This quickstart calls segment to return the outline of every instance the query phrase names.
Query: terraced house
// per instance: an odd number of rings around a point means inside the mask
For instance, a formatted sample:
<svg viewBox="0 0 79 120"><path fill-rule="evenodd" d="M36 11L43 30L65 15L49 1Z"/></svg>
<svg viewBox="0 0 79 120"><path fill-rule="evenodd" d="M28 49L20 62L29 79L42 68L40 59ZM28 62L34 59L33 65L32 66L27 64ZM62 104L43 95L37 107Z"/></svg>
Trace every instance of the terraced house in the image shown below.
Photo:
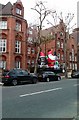
<svg viewBox="0 0 79 120"><path fill-rule="evenodd" d="M17 0L13 5L9 2L5 5L0 4L0 68L8 69L15 68L21 68L26 69L27 67L27 57L26 53L27 49L26 50L27 46L26 42L27 40L27 22L24 18L24 8L21 1L19 0Z"/></svg>

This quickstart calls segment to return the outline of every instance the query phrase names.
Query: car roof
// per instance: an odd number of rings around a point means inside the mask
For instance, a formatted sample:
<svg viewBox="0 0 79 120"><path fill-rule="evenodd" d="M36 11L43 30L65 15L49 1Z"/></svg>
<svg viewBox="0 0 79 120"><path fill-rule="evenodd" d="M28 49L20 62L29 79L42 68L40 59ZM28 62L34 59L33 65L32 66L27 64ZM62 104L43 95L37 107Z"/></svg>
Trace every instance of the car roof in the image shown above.
<svg viewBox="0 0 79 120"><path fill-rule="evenodd" d="M11 69L9 72L9 73L12 72L19 72L23 70L21 69L14 68L15 69Z"/></svg>
<svg viewBox="0 0 79 120"><path fill-rule="evenodd" d="M53 73L55 72L49 71L42 71L45 73Z"/></svg>

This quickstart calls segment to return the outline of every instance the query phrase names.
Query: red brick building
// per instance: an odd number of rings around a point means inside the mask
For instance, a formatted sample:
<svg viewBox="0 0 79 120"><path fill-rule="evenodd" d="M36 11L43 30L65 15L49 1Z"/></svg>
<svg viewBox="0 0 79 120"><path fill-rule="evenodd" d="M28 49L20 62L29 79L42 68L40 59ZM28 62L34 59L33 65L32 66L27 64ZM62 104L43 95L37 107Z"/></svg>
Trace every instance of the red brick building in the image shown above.
<svg viewBox="0 0 79 120"><path fill-rule="evenodd" d="M17 68L21 68L26 69L27 67L27 53L26 55L27 47L27 43L26 45L27 39L27 22L24 18L24 8L21 1L19 0L17 0L13 5L9 2L5 5L0 4L1 7L2 5L2 9L0 11L0 31L1 29L0 36L0 54L1 52L0 57L0 68L8 69Z"/></svg>
<svg viewBox="0 0 79 120"><path fill-rule="evenodd" d="M77 70L77 42L73 35L74 34L71 34L67 42L67 66L68 70Z"/></svg>
<svg viewBox="0 0 79 120"><path fill-rule="evenodd" d="M34 68L35 62L36 64L37 47L38 35L38 31L36 26L30 27L28 28L27 22L24 18L24 8L21 1L19 0L17 0L13 5L9 2L5 5L0 4L0 8L2 7L2 9L0 9L0 46L0 68L8 69L17 68L29 69ZM62 20L59 24L59 25L49 28L46 29L41 31L42 36L44 40L41 45L41 48L43 52L47 55L47 51L52 48L53 50L53 54L55 54L59 57L58 58L60 65L64 65L64 43L65 37L64 24ZM76 69L77 67L76 62L77 64L77 57L76 59L77 53L77 49L75 41L75 37L71 35L68 41L67 42L67 52L66 50L67 58L67 68L70 69Z"/></svg>
<svg viewBox="0 0 79 120"><path fill-rule="evenodd" d="M38 35L37 30L37 26L29 26L28 29L28 33L27 46L27 69L32 72L33 72L36 61L37 49L36 45L38 44L36 44L38 37L37 33Z"/></svg>
<svg viewBox="0 0 79 120"><path fill-rule="evenodd" d="M73 35L75 40L77 44L77 67L79 71L79 28L75 28L73 32Z"/></svg>
<svg viewBox="0 0 79 120"><path fill-rule="evenodd" d="M64 48L65 44L64 42L66 38L67 42L66 49L66 58L67 62L66 60L67 68L68 70L77 69L77 43L74 36L72 35L68 35L67 33L65 34L65 33L64 29L65 30L64 26L65 28L63 21L61 21L57 26L46 29L42 31L42 36L45 36L45 41L41 44L41 48L43 52L47 55L47 51L52 48L53 50L53 54L57 53L55 54L58 56L58 60L60 64L60 65L64 67L65 60L64 57L64 53L65 51L64 52L65 46ZM65 35L66 35L67 35L70 36L68 40Z"/></svg>
<svg viewBox="0 0 79 120"><path fill-rule="evenodd" d="M62 64L63 66L64 60L64 42L65 34L64 29L64 25L65 24L61 23L59 25L46 29L42 31L43 36L45 36L46 34L47 37L45 41L45 42L42 43L41 48L42 49L44 53L46 53L47 56L47 51L52 48L53 50L53 56L55 53L58 57L58 60L61 66Z"/></svg>

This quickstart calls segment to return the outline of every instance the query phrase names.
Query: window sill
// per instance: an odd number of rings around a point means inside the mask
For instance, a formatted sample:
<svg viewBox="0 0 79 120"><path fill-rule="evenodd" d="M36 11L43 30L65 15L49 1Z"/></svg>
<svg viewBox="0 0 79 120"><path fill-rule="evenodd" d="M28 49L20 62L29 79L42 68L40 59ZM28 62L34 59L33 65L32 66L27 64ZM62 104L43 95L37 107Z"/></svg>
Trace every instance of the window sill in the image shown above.
<svg viewBox="0 0 79 120"><path fill-rule="evenodd" d="M0 54L8 54L10 52L3 52L1 53Z"/></svg>
<svg viewBox="0 0 79 120"><path fill-rule="evenodd" d="M22 53L18 53L14 52L14 54L19 55L24 55Z"/></svg>

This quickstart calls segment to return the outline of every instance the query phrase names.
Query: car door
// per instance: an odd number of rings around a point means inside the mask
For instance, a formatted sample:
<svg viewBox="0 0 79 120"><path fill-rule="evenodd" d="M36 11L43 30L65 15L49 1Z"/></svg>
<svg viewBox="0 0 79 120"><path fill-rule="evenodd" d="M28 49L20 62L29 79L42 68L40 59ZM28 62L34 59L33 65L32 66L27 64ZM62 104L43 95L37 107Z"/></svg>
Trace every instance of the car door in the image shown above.
<svg viewBox="0 0 79 120"><path fill-rule="evenodd" d="M25 77L22 70L18 70L17 73L17 77L18 81L23 82L25 81Z"/></svg>
<svg viewBox="0 0 79 120"><path fill-rule="evenodd" d="M54 72L50 72L50 80L53 81L56 79L55 73Z"/></svg>
<svg viewBox="0 0 79 120"><path fill-rule="evenodd" d="M30 82L31 78L30 73L27 72L29 71L22 70L24 78L24 82Z"/></svg>

